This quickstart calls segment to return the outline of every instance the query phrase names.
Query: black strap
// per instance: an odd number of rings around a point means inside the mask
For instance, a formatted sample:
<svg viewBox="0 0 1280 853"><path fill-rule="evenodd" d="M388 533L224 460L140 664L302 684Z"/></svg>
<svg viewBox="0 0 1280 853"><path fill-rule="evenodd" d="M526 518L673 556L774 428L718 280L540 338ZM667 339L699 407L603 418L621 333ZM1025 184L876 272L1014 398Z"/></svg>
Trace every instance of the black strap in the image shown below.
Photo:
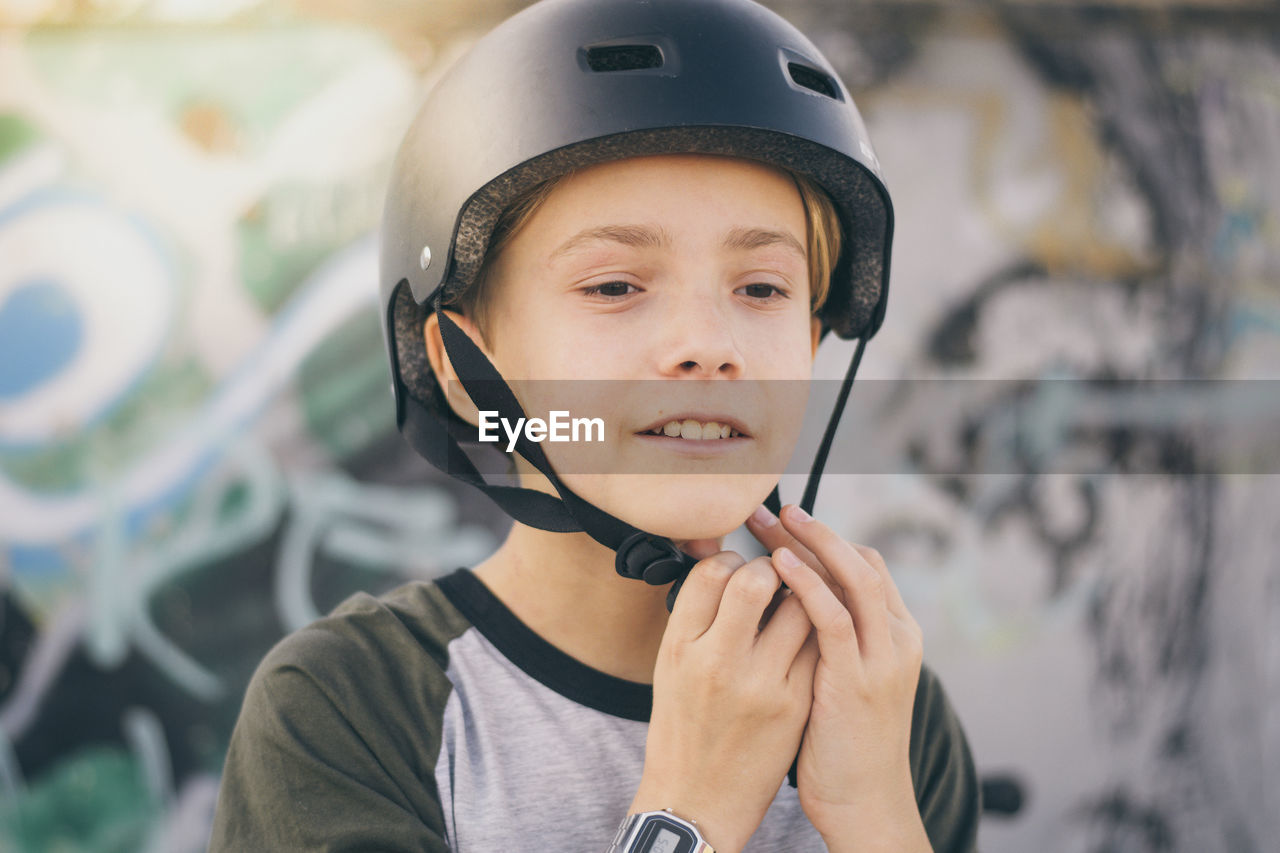
<svg viewBox="0 0 1280 853"><path fill-rule="evenodd" d="M812 512L821 476L857 371L864 352L866 342L865 338L859 338L855 351L842 383L838 396L818 450L813 462L800 505L807 512Z"/></svg>
<svg viewBox="0 0 1280 853"><path fill-rule="evenodd" d="M412 396L405 395L402 401L403 433L416 451L439 469L480 489L512 518L528 525L555 532L580 532L581 525L555 496L527 489L495 485L487 482L460 447L457 439L443 420Z"/></svg>
<svg viewBox="0 0 1280 853"><path fill-rule="evenodd" d="M776 485L765 499L764 504L766 508L776 516L781 512L781 501L778 488Z"/></svg>
<svg viewBox="0 0 1280 853"><path fill-rule="evenodd" d="M672 606L681 581L695 563L694 559L680 550L668 539L644 532L584 500L566 486L553 469L539 444L520 433L513 448L549 479L560 498L517 487L499 487L485 482L468 459L462 470L475 475L461 477L493 497L495 490L505 490L504 499L508 504L520 505L521 515L512 518L541 529L562 531L565 515L577 521L576 530L584 531L598 542L616 552L615 568L621 576L642 580L655 586L678 581L668 596L668 607ZM514 393L485 355L443 310L437 292L434 306L438 316L444 347L464 388L478 409L497 412L499 419L515 422L527 417ZM447 442L450 462L457 456L465 456L452 435ZM518 494L536 495L540 498L519 499ZM558 505L558 509L549 509L550 504Z"/></svg>

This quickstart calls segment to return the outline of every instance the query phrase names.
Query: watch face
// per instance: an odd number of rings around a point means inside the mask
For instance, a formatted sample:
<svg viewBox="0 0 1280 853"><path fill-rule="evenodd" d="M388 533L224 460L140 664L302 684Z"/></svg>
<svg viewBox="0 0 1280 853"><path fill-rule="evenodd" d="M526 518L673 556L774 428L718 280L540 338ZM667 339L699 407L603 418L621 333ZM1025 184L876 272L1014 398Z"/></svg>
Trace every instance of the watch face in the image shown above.
<svg viewBox="0 0 1280 853"><path fill-rule="evenodd" d="M696 844L697 840L693 833L686 827L674 821L659 815L651 815L646 817L637 836L635 845L630 849L636 853L691 853Z"/></svg>
<svg viewBox="0 0 1280 853"><path fill-rule="evenodd" d="M651 843L649 849L650 853L676 853L680 841L680 837L670 830L664 827L659 829L657 834Z"/></svg>

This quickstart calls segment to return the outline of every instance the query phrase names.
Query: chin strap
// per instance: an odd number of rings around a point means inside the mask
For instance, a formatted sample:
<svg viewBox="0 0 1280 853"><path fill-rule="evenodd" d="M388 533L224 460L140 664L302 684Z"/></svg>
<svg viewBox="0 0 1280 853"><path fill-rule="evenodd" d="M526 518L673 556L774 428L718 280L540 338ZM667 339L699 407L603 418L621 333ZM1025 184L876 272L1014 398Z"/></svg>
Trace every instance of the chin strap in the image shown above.
<svg viewBox="0 0 1280 853"><path fill-rule="evenodd" d="M821 476L838 428L853 383L865 349L866 342L865 338L859 338L848 368L844 377L830 418L812 465L804 491L799 505L804 511L812 513Z"/></svg>
<svg viewBox="0 0 1280 853"><path fill-rule="evenodd" d="M668 610L672 607L680 585L696 561L676 547L671 540L640 530L579 497L557 475L539 444L520 434L514 448L550 481L560 498L525 488L495 486L484 481L468 458L459 470L470 476L462 477L491 496L500 495L504 500L498 501L516 520L534 527L561 532L580 530L616 553L615 568L620 576L640 580L655 586L675 582L667 598ZM478 409L497 412L499 418L513 423L527 417L513 392L486 356L442 309L438 292L434 306L438 316L444 346L462 385ZM448 459L467 458L452 435L448 437ZM515 495L529 495L528 500Z"/></svg>

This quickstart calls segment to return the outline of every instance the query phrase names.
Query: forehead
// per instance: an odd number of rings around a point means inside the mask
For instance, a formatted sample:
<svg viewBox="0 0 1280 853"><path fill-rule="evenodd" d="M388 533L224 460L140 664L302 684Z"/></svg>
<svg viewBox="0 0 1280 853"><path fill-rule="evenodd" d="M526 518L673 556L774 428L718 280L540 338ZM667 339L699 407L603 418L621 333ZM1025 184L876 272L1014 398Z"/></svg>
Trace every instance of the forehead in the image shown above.
<svg viewBox="0 0 1280 853"><path fill-rule="evenodd" d="M790 231L802 241L805 233L804 209L799 192L791 177L773 166L743 159L708 155L662 155L627 159L595 165L562 178L527 223L528 240L541 244L590 225L650 224L668 227L678 239L697 240L700 235L719 240L730 229L748 227Z"/></svg>

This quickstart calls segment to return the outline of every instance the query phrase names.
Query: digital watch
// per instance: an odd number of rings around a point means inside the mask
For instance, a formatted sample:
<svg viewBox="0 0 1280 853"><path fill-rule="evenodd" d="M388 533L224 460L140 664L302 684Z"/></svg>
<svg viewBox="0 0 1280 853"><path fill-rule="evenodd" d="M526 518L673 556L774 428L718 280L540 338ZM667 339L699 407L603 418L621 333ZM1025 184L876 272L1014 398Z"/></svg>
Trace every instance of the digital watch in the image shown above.
<svg viewBox="0 0 1280 853"><path fill-rule="evenodd" d="M628 815L621 824L608 853L714 853L714 849L703 839L696 827L696 822L682 819L674 815L670 809Z"/></svg>

